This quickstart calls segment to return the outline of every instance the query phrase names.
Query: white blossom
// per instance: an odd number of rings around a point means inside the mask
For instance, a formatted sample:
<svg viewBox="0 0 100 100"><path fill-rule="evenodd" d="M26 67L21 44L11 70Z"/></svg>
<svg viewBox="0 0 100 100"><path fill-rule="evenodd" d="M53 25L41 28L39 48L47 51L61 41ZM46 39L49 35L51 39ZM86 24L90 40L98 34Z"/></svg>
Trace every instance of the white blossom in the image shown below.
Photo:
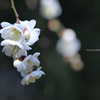
<svg viewBox="0 0 100 100"><path fill-rule="evenodd" d="M63 39L59 39L57 43L56 49L58 52L59 53L63 56L66 57L71 57L77 53L80 49L80 47L81 45L79 40L77 39L73 41L69 42L64 41Z"/></svg>
<svg viewBox="0 0 100 100"><path fill-rule="evenodd" d="M56 49L58 52L59 53L63 56L66 57L71 57L75 55L80 49L81 45L80 41L77 39L76 34L74 30L67 28L69 29L65 29L62 34L62 37L58 40L57 44Z"/></svg>
<svg viewBox="0 0 100 100"><path fill-rule="evenodd" d="M4 39L1 43L1 46L4 46L2 52L6 53L5 54L5 55L14 57L14 59L17 58L21 57L23 55L27 55L27 50L28 50L32 49L23 42L24 43L22 43L15 41L7 39L5 41Z"/></svg>
<svg viewBox="0 0 100 100"><path fill-rule="evenodd" d="M53 19L61 15L62 11L60 4L58 1L59 0L41 0L40 5L40 12L41 16L42 16L46 19L48 20Z"/></svg>
<svg viewBox="0 0 100 100"><path fill-rule="evenodd" d="M39 40L38 36L40 35L40 29L38 28L34 28L36 24L36 21L34 20L29 20L31 21L26 20L24 21L20 21L20 25L23 26L24 29L23 33L25 38L25 41L27 45L33 45L35 42Z"/></svg>
<svg viewBox="0 0 100 100"><path fill-rule="evenodd" d="M41 67L39 67L39 69L38 67L36 71L32 71L32 72L28 74L22 79L21 84L26 85L24 84L28 85L29 83L33 83L37 80L35 79L39 79L42 75L46 75L45 74L41 69L40 71Z"/></svg>
<svg viewBox="0 0 100 100"><path fill-rule="evenodd" d="M22 27L19 25L15 24L13 25L7 22L3 22L2 21L1 26L4 28L0 30L1 36L3 39L9 39L15 41L21 42L25 40L23 33L23 27Z"/></svg>
<svg viewBox="0 0 100 100"><path fill-rule="evenodd" d="M40 53L36 53L32 55L29 55L23 58L23 57L15 60L14 63L14 67L16 67L18 72L21 72L21 75L24 76L30 72L34 69L34 66L38 66L37 67L40 65L40 61L38 59L38 55L39 57Z"/></svg>
<svg viewBox="0 0 100 100"><path fill-rule="evenodd" d="M65 29L64 29L62 36L62 39L67 42L74 41L76 38L76 34L74 30L69 28Z"/></svg>

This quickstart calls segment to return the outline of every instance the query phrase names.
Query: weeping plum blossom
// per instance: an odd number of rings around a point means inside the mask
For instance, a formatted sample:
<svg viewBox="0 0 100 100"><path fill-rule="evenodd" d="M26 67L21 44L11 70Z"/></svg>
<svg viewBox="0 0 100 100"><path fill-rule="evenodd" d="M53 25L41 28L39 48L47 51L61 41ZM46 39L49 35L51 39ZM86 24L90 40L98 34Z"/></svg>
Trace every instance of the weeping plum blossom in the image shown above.
<svg viewBox="0 0 100 100"><path fill-rule="evenodd" d="M69 28L68 28L64 30L62 36L62 38L63 40L68 42L76 40L76 34L74 30Z"/></svg>
<svg viewBox="0 0 100 100"><path fill-rule="evenodd" d="M37 68L40 64L40 60L39 62L38 57L40 54L41 53L34 53L36 54L25 56L27 57L24 56L18 59L15 59L14 62L14 67L16 67L18 72L21 72L22 77L23 77L34 69L34 65L36 67L37 65Z"/></svg>
<svg viewBox="0 0 100 100"><path fill-rule="evenodd" d="M80 41L76 38L76 34L74 30L70 29L65 29L63 33L62 32L62 37L58 40L57 44L56 49L58 52L59 53L64 57L66 57L66 58L74 56L80 49L81 45Z"/></svg>
<svg viewBox="0 0 100 100"><path fill-rule="evenodd" d="M1 43L1 46L4 46L2 52L6 53L5 54L5 55L14 57L14 59L17 58L21 57L23 55L27 55L27 50L30 50L31 48L25 44L23 43L25 42L18 42L7 39L5 41L4 39Z"/></svg>
<svg viewBox="0 0 100 100"><path fill-rule="evenodd" d="M40 35L40 29L38 28L34 28L36 24L36 21L34 20L29 20L31 21L24 20L26 21L20 21L20 25L23 26L24 29L23 34L24 32L25 41L27 45L32 45L38 40L39 40L38 36Z"/></svg>
<svg viewBox="0 0 100 100"><path fill-rule="evenodd" d="M19 42L20 40L20 42L23 41L24 41L23 29L24 28L20 26L15 24L13 25L7 22L2 22L1 25L3 29L0 30L1 36L3 39L8 39ZM18 26L19 26L19 27L18 28Z"/></svg>
<svg viewBox="0 0 100 100"><path fill-rule="evenodd" d="M62 9L58 0L41 0L40 3L40 13L42 17L48 20L50 20L56 18L60 16L62 12Z"/></svg>
<svg viewBox="0 0 100 100"><path fill-rule="evenodd" d="M46 75L45 74L41 69L40 71L41 67L40 67L38 68L37 69L37 70L32 72L27 75L22 79L21 84L26 85L24 84L28 85L29 83L33 83L37 80L35 79L39 79L42 75Z"/></svg>

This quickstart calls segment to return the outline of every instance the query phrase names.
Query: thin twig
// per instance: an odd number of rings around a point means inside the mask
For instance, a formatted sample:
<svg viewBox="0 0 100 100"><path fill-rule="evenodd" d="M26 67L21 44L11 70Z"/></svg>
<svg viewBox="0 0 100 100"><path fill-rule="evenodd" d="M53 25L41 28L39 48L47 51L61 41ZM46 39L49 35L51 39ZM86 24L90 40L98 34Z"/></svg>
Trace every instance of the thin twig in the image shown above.
<svg viewBox="0 0 100 100"><path fill-rule="evenodd" d="M14 0L11 0L11 6L15 14L16 18L16 23L19 24L20 23L19 20L19 16L14 4Z"/></svg>

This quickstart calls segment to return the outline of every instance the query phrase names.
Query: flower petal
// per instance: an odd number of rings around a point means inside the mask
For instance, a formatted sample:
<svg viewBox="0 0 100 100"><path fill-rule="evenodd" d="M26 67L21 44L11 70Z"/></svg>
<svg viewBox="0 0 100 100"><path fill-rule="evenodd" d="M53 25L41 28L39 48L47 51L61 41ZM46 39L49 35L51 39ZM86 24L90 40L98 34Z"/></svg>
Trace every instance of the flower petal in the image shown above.
<svg viewBox="0 0 100 100"><path fill-rule="evenodd" d="M10 26L11 24L7 22L2 22L1 25L3 28Z"/></svg>
<svg viewBox="0 0 100 100"><path fill-rule="evenodd" d="M40 54L40 52L37 52L33 54L33 57L39 58L38 57Z"/></svg>
<svg viewBox="0 0 100 100"><path fill-rule="evenodd" d="M22 30L23 32L24 30L24 26L23 26L19 24L16 24L15 22L15 26Z"/></svg>
<svg viewBox="0 0 100 100"><path fill-rule="evenodd" d="M30 34L30 38L28 42L25 43L28 45L33 45L35 42L39 40L39 36L38 38L39 34L40 33L38 33L33 30Z"/></svg>
<svg viewBox="0 0 100 100"><path fill-rule="evenodd" d="M14 46L5 46L2 51L3 52L5 52L5 55L10 56L12 56L14 51Z"/></svg>
<svg viewBox="0 0 100 100"><path fill-rule="evenodd" d="M25 28L29 22L28 20L22 21L20 19L20 24L24 26Z"/></svg>
<svg viewBox="0 0 100 100"><path fill-rule="evenodd" d="M40 31L42 31L38 28L35 28L34 31L40 35Z"/></svg>
<svg viewBox="0 0 100 100"><path fill-rule="evenodd" d="M35 26L36 25L36 21L35 20L31 20L27 25L27 29L31 31Z"/></svg>

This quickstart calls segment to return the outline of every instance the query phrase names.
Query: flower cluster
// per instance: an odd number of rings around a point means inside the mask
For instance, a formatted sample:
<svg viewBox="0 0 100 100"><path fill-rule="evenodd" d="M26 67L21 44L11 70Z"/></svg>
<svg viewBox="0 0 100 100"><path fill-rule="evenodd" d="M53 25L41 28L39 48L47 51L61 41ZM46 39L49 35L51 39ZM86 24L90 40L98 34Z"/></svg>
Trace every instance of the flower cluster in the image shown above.
<svg viewBox="0 0 100 100"><path fill-rule="evenodd" d="M64 32L63 30L62 35L60 39L58 40L56 50L63 56L68 58L73 56L80 50L81 44L79 40L77 39L75 31L73 29L67 28L69 29L64 29Z"/></svg>
<svg viewBox="0 0 100 100"><path fill-rule="evenodd" d="M35 82L35 80L39 78L43 75L46 74L41 70L39 69L41 69L40 65L40 61L38 59L38 55L39 57L40 53L36 53L32 55L27 55L27 51L33 49L30 46L34 44L35 42L39 40L40 30L39 28L34 28L36 23L36 21L34 20L29 20L31 21L24 20L26 21L18 21L20 22L19 24L15 23L16 24L11 24L7 22L3 22L1 23L2 29L0 30L1 36L4 40L1 42L1 46L4 46L2 52L3 52L8 56L12 56L14 60L14 63L13 64L16 69L17 67L17 71L21 73L21 75L23 78L21 82L23 85Z"/></svg>
<svg viewBox="0 0 100 100"><path fill-rule="evenodd" d="M65 27L64 31L63 29L60 35L62 37L58 40L56 48L57 52L63 56L64 60L65 61L70 63L73 70L74 69L76 71L80 71L84 68L84 64L82 60L81 61L81 57L79 53L78 53L81 47L81 44L79 39L77 38L76 33L73 29L68 28L66 29Z"/></svg>

